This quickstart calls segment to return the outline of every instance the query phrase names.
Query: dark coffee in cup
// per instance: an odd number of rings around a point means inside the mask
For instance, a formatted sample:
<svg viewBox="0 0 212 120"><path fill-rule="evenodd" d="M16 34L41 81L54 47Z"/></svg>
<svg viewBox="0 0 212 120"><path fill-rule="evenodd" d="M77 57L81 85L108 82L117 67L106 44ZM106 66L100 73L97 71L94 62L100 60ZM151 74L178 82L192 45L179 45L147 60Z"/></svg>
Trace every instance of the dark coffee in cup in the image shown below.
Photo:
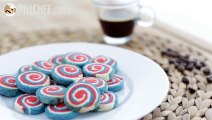
<svg viewBox="0 0 212 120"><path fill-rule="evenodd" d="M107 36L120 38L121 37L125 37L131 35L133 31L135 24L135 19L132 12L125 10L111 10L106 12L100 16L100 23L102 27L103 31Z"/></svg>
<svg viewBox="0 0 212 120"><path fill-rule="evenodd" d="M151 8L140 5L140 4L139 0L93 0L93 3L96 5L98 18L99 18L102 29L104 33L103 36L104 41L109 44L115 45L119 45L124 44L128 42L133 39L132 35L135 24L137 24L143 27L149 27L153 25L154 24L155 16L154 12ZM146 11L148 12L148 16L151 20L145 21L141 19L142 11Z"/></svg>

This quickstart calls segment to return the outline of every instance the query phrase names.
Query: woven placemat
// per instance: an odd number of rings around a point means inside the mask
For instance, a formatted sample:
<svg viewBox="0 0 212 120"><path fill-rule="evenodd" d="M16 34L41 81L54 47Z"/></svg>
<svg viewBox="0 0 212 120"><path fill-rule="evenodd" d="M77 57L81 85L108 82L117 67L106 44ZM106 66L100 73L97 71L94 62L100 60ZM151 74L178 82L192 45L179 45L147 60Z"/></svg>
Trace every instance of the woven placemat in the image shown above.
<svg viewBox="0 0 212 120"><path fill-rule="evenodd" d="M149 114L140 119L149 120L153 119L158 120L162 120L166 119L171 120L211 120L212 118L212 99L212 79L210 70L212 63L210 57L202 51L197 49L191 45L181 42L174 41L170 38L165 37L155 33L147 32L142 33L136 32L134 37L132 41L125 45L121 46L122 47L129 49L142 54L152 59L161 65L164 69L169 77L170 83L170 89L168 94L166 98L160 106L159 106ZM59 42L92 42L103 43L101 32L97 30L84 31L82 30L75 30L63 29L61 30L54 30L38 31L26 33L8 34L0 36L0 54L25 47L43 44Z"/></svg>

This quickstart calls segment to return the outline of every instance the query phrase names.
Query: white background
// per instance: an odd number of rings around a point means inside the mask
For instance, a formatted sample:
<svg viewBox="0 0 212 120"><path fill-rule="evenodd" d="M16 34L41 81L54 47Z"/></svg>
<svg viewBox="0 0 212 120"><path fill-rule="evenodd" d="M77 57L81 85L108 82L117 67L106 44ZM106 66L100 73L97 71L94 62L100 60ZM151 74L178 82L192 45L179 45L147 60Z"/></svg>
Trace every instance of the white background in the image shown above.
<svg viewBox="0 0 212 120"><path fill-rule="evenodd" d="M146 5L150 6L155 9L157 16L158 19L168 24L187 32L204 40L208 41L212 43L212 1L210 0L141 0L142 5Z"/></svg>

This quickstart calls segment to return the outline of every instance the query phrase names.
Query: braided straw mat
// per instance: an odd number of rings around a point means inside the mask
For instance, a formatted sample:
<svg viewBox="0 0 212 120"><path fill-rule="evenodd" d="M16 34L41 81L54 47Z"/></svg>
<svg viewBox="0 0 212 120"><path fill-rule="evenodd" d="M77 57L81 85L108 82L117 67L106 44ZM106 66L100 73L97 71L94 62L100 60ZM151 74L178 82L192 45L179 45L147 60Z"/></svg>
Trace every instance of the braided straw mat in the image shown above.
<svg viewBox="0 0 212 120"><path fill-rule="evenodd" d="M162 103L157 108L147 115L140 119L147 120L162 120L166 119L171 120L212 120L212 83L206 82L206 77L202 74L201 70L194 69L190 71L184 70L183 72L179 72L174 66L173 64L170 64L168 58L161 55L161 51L170 48L180 52L180 54L188 54L192 58L196 58L204 61L210 68L212 65L211 59L209 53L189 44L182 40L173 37L157 30L142 30L142 33L136 30L133 40L127 44L120 46L142 54L152 59L158 63L164 68L168 69L168 74L170 82L170 88L169 92L167 96ZM56 29L58 30L52 30L38 31L25 33L11 34L7 34L0 36L0 54L1 54L18 49L25 47L43 44L59 42L92 42L103 43L102 36L101 32L96 29L88 31L84 30ZM182 82L183 75L189 77L190 83L186 84ZM197 88L195 92L191 94L189 91L188 86L193 86Z"/></svg>

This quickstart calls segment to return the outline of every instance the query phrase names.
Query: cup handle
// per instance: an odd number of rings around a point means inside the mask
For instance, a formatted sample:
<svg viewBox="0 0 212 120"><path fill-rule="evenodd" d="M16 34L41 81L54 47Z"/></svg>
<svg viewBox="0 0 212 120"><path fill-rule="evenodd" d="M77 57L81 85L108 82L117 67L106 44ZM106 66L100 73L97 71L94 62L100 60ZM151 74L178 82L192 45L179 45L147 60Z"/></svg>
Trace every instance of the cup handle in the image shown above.
<svg viewBox="0 0 212 120"><path fill-rule="evenodd" d="M153 26L155 22L155 17L156 19L155 14L154 8L153 10L151 7L143 6L139 5L140 9L139 7L139 11L141 14L143 10L147 10L149 14L147 16L151 17L150 18L150 20L148 21L143 21L141 17L141 16L140 14L137 21L138 25L139 25L143 27L149 27Z"/></svg>

